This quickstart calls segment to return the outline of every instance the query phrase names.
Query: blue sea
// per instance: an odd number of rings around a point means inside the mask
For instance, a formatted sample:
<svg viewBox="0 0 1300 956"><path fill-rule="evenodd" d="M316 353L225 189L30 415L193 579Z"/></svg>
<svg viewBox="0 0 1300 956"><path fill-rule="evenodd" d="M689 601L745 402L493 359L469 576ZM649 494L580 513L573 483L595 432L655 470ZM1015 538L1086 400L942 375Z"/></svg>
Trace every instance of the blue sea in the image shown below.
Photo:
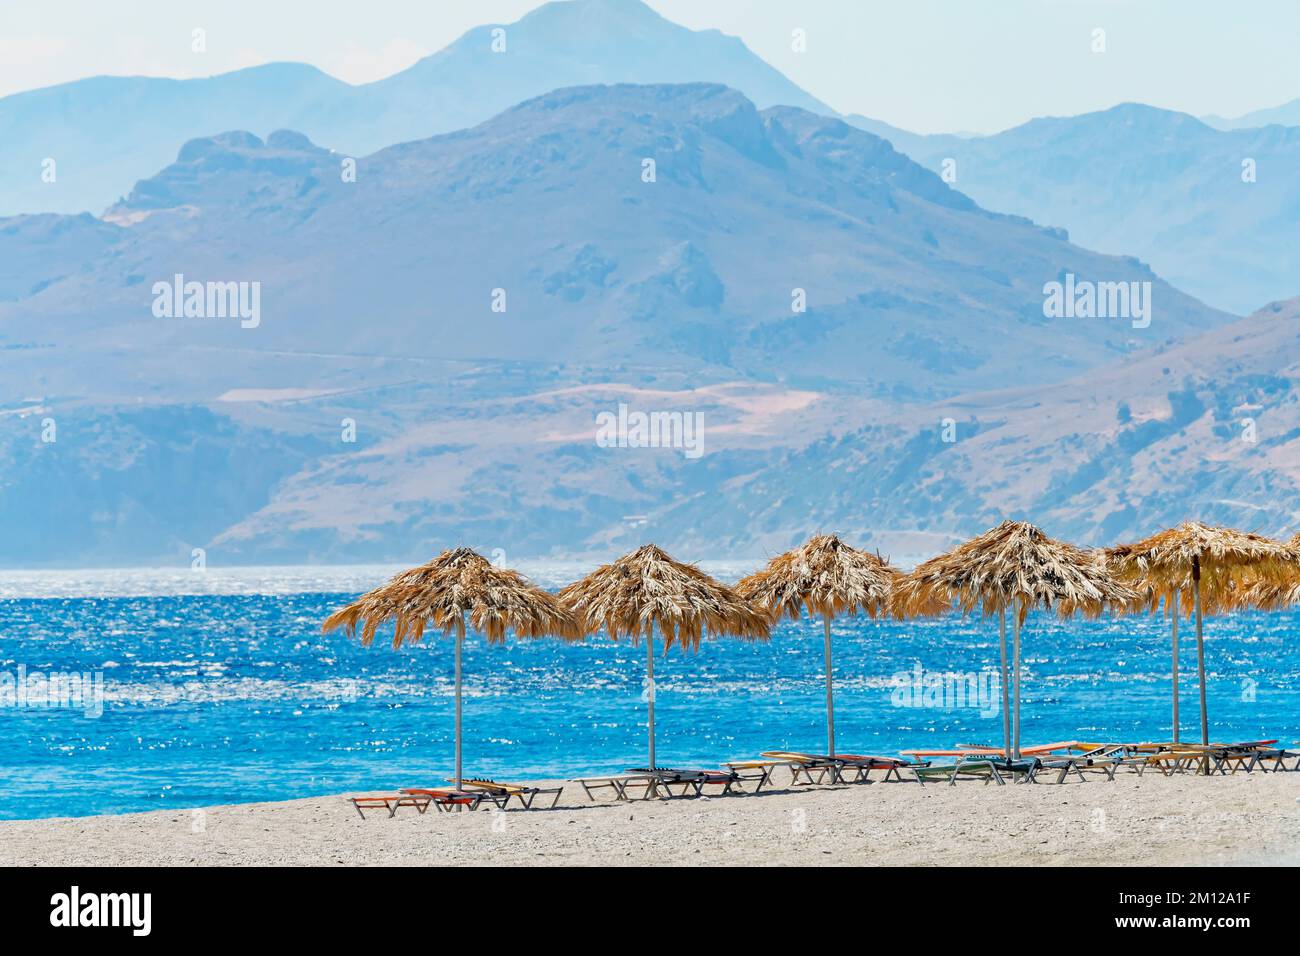
<svg viewBox="0 0 1300 956"><path fill-rule="evenodd" d="M452 642L437 636L395 651L387 642L365 649L340 634L321 635L324 616L398 569L366 567L0 573L0 819L116 813L439 784L453 771ZM465 773L527 779L616 771L645 764L644 651L597 636L575 646L544 639L490 647L474 636L465 645ZM847 618L834 622L837 740L841 752L893 753L902 749L1000 741L997 621L954 618L900 623ZM821 750L826 746L821 622L782 623L766 645L719 638L694 653L674 651L656 658L658 754L661 765L712 765L776 748ZM1036 614L1023 631L1023 742L1069 739L1161 739L1170 736L1170 639L1167 619L1146 617L1066 622ZM1210 732L1213 739L1300 738L1300 617L1292 612L1208 618L1206 632ZM103 689L100 709L92 692L77 706L44 706L39 679L54 674L86 674ZM1194 636L1189 621L1181 628L1183 739L1199 740ZM555 564L522 567L535 581L553 589L589 569ZM704 562L705 569L731 581L750 567ZM19 701L20 674L30 698Z"/></svg>

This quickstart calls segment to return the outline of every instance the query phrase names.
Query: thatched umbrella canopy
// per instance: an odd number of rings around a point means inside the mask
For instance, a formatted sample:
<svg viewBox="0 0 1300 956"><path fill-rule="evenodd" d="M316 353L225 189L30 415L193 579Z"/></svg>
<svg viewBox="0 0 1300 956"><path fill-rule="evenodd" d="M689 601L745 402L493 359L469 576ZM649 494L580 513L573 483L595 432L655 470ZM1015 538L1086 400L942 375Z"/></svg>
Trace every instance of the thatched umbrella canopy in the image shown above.
<svg viewBox="0 0 1300 956"><path fill-rule="evenodd" d="M654 632L662 634L665 651L675 644L696 650L704 634L766 640L771 629L767 617L730 589L692 565L679 562L651 543L595 570L559 591L559 599L577 618L587 633L602 629L614 640L629 639L636 645L644 635L647 643L647 689L650 767L655 768L654 702Z"/></svg>
<svg viewBox="0 0 1300 956"><path fill-rule="evenodd" d="M1300 577L1282 581L1254 581L1244 584L1236 593L1234 608L1249 608L1272 611L1282 610L1300 604Z"/></svg>
<svg viewBox="0 0 1300 956"><path fill-rule="evenodd" d="M1130 605L1138 597L1134 591L1116 580L1095 553L1052 538L1027 522L1006 521L944 554L928 560L901 578L895 589L894 612L899 618L927 615L936 604L956 605L964 614L979 609L985 617L997 614L1000 620L1004 734L1007 752L1018 756L1020 743L1020 629L1031 607L1055 610L1062 618L1078 614L1093 618L1108 609ZM1014 626L1014 732L1008 710L1005 622L1007 609L1012 609Z"/></svg>
<svg viewBox="0 0 1300 956"><path fill-rule="evenodd" d="M804 611L823 617L826 687L828 754L835 755L831 619L840 614L854 615L860 611L872 617L888 612L893 586L901 573L880 556L849 547L837 535L816 535L801 546L774 558L762 569L742 579L735 588L741 597L766 610L774 622L785 616L797 621Z"/></svg>
<svg viewBox="0 0 1300 956"><path fill-rule="evenodd" d="M1177 611L1180 598L1193 606L1195 614L1202 744L1209 744L1204 661L1203 616L1207 605L1213 610L1231 607L1243 601L1243 585L1254 584L1262 586L1284 583L1297 566L1296 549L1262 535L1195 522L1187 522L1137 542L1107 549L1107 557L1117 576L1132 583L1148 595L1152 609L1161 598L1173 609L1175 670L1174 740L1178 740L1177 695Z"/></svg>
<svg viewBox="0 0 1300 956"><path fill-rule="evenodd" d="M1300 567L1296 567L1284 576L1268 575L1262 576L1250 575L1240 582L1231 595L1231 606L1235 609L1251 608L1271 611L1284 609L1300 604ZM1300 532L1285 541L1286 547L1300 556Z"/></svg>
<svg viewBox="0 0 1300 956"><path fill-rule="evenodd" d="M455 742L456 785L459 790L462 782L462 683L461 650L467 626L483 635L489 643L504 643L508 632L527 638L554 636L573 641L585 634L579 622L555 596L533 585L514 570L496 567L472 549L462 547L446 551L428 563L406 571L329 616L322 625L325 632L341 628L351 637L360 630L361 644L369 647L379 629L392 621L394 628L393 647L419 642L428 628L455 635Z"/></svg>

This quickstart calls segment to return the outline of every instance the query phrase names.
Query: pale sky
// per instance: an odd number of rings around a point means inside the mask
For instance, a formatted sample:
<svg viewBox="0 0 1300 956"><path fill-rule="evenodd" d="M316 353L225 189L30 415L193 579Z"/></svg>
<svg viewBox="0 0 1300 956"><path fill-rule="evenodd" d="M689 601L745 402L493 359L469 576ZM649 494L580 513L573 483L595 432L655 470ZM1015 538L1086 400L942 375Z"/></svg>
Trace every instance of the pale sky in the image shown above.
<svg viewBox="0 0 1300 956"><path fill-rule="evenodd" d="M648 0L661 14L692 29L715 28L742 38L751 49L808 91L842 113L859 113L919 132L954 131L993 132L1041 115L1070 115L1133 100L1192 113L1233 116L1300 97L1300 1L1256 0L1246 5L1217 0L792 0ZM540 3L536 0L9 0L0 0L0 96L101 73L194 77L276 60L305 61L351 83L367 82L397 72L484 22L511 22ZM807 52L793 52L790 37L796 27L807 32ZM191 51L191 30L206 29L207 52ZM1105 30L1105 53L1092 52L1093 30Z"/></svg>

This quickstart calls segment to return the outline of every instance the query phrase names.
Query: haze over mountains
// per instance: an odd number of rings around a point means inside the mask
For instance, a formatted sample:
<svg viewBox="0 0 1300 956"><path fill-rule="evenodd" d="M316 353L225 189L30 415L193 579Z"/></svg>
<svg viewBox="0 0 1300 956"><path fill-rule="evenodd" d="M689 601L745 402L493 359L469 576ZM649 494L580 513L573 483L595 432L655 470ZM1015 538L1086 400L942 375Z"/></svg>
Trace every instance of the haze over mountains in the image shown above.
<svg viewBox="0 0 1300 956"><path fill-rule="evenodd" d="M547 5L508 29L509 54L492 54L488 27L374 88L345 86L310 68L284 64L202 81L106 81L28 101L0 100L0 131L69 136L69 156L103 138L104 167L121 173L193 123L203 125L126 183L103 215L47 211L0 221L0 565L182 563L200 546L212 562L414 560L454 542L525 556L605 556L650 538L689 557L760 556L823 528L900 556L921 556L1010 515L1042 521L1052 533L1095 544L1137 535L1192 515L1276 532L1291 531L1300 463L1298 299L1238 320L1192 296L1250 311L1254 289L1296 295L1293 230L1296 128L1217 131L1190 117L1139 106L1029 124L991 138L921 137L858 117L843 122L729 37L674 26L633 0L579 0ZM598 445L595 418L618 408L703 414L704 453ZM257 283L257 322L159 312L155 287L182 281ZM1064 281L1150 289L1150 319L1047 316L1044 285ZM735 84L644 82L692 79L702 63ZM347 129L373 151L330 151ZM1241 183L1240 152L1257 158L1258 183ZM619 75L641 85L567 85ZM955 184L939 177L945 157L958 159ZM92 115L116 111L125 136ZM62 160L57 189L78 181Z"/></svg>
<svg viewBox="0 0 1300 956"><path fill-rule="evenodd" d="M898 134L865 122L927 168L939 170L947 159L955 162L956 186L988 208L1026 216L1037 222L1068 228L1071 240L1090 249L1136 254L1176 286L1217 307L1240 313L1300 292L1300 129L1300 125L1217 130L1190 116L1139 104L1124 104L1102 112L1073 117L1038 119L994 136L968 138Z"/></svg>
<svg viewBox="0 0 1300 956"><path fill-rule="evenodd" d="M1300 126L1300 97L1276 106L1253 111L1238 117L1228 118L1212 115L1202 117L1203 122L1217 129L1228 130L1272 125L1293 126Z"/></svg>
<svg viewBox="0 0 1300 956"><path fill-rule="evenodd" d="M229 130L247 130L263 138L279 128L299 131L324 148L353 156L481 123L511 106L554 89L587 84L715 82L737 89L761 108L786 104L830 116L835 112L756 56L738 39L713 30L693 31L665 19L639 0L560 0L541 6L513 24L478 26L441 51L386 79L355 87L305 64L276 63L204 79L98 77L0 98L0 214L102 211L173 159L183 142ZM1243 314L1269 301L1295 294L1300 236L1300 178L1290 174L1300 160L1300 99L1231 120L1212 117L1202 120L1134 103L1083 116L1040 119L992 136L917 135L868 117L844 117L936 172L947 159L957 160L955 185L988 209L1026 216L1042 226L1066 229L1077 244L1106 253L1136 255L1175 285L1215 307ZM1243 161L1254 161L1254 182L1243 182ZM46 160L55 160L55 182L45 182Z"/></svg>
<svg viewBox="0 0 1300 956"><path fill-rule="evenodd" d="M348 85L306 64L276 63L203 79L181 80L140 77L97 77L0 98L0 214L89 211L97 215L142 180L173 160L183 142L233 129L246 130L264 138L279 128L302 132L316 143L345 154L364 155L390 145L476 125L522 101L559 88L589 84L720 82L743 92L761 108L781 104L827 113L833 112L750 51L740 40L715 30L693 31L667 20L638 0L564 0L545 4L504 29L504 51L494 49L493 25L477 26L448 47L387 78L360 86ZM42 161L54 157L58 179L52 184L42 181Z"/></svg>
<svg viewBox="0 0 1300 956"><path fill-rule="evenodd" d="M141 184L104 217L21 218L0 229L0 286L14 301L0 308L7 340L28 346L52 344L91 356L126 340L138 351L181 346L223 350L174 385L155 379L150 394L214 398L232 367L243 370L243 351L319 351L574 364L594 368L643 364L800 383L849 382L869 393L900 398L946 394L1008 382L1041 383L1228 320L1165 284L1137 260L1092 254L1022 220L986 212L877 138L837 121L783 106L760 112L740 94L717 85L579 87L546 94L471 130L390 148L358 161L356 182L345 181L340 158L287 131L264 142L247 133L228 133L186 144L177 162ZM260 281L264 316L255 331L231 322L160 322L152 310L154 284L180 273L198 281ZM1152 283L1151 325L1121 318L1061 323L1045 318L1043 285L1069 274L1084 282ZM41 378L41 389L75 395L84 379L68 362L63 381ZM495 288L504 292L504 313L491 312ZM115 385L112 370L101 371L99 389Z"/></svg>
<svg viewBox="0 0 1300 956"><path fill-rule="evenodd" d="M0 342L14 395L6 454L8 545L27 556L143 549L134 559L204 541L223 548L228 559L305 556L343 560L471 533L528 549L592 552L629 533L626 515L665 513L662 538L693 534L701 519L681 509L683 496L715 501L728 489L780 486L786 457L818 433L854 435L867 414L875 437L902 436L920 408L937 424L954 395L1015 384L1042 387L1142 350L1166 348L1231 320L1166 285L1136 260L1091 254L1030 223L985 211L876 137L835 120L784 106L763 111L725 86L702 85L583 87L546 94L473 129L390 148L358 161L355 183L341 176L341 160L295 133L227 133L185 144L177 160L98 220L85 216L17 218L0 229ZM597 448L594 416L618 405L706 413L711 452L698 463L664 450ZM1042 287L1072 273L1081 281L1151 284L1151 324L1120 318L1048 319ZM159 317L155 285L185 280L260 282L261 311L254 329L234 319ZM38 425L48 417L61 424L57 443L41 443ZM782 521L804 520L810 503L789 498ZM347 420L360 432L355 445L340 440ZM504 291L505 312L493 312L494 290Z"/></svg>

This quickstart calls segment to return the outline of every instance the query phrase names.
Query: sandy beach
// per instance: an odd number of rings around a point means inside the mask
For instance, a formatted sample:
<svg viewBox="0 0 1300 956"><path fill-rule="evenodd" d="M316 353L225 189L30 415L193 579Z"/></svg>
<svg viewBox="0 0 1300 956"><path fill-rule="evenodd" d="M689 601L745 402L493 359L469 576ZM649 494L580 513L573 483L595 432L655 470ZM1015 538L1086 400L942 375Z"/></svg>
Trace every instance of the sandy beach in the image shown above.
<svg viewBox="0 0 1300 956"><path fill-rule="evenodd" d="M591 804L572 783L552 810L424 814L406 808L390 819L382 811L361 820L344 794L289 801L92 817L0 822L0 865L639 865L1199 865L1300 863L1300 773L1254 774L1223 777L1121 775L1116 781L999 787L972 781L955 786L878 783L687 800Z"/></svg>

